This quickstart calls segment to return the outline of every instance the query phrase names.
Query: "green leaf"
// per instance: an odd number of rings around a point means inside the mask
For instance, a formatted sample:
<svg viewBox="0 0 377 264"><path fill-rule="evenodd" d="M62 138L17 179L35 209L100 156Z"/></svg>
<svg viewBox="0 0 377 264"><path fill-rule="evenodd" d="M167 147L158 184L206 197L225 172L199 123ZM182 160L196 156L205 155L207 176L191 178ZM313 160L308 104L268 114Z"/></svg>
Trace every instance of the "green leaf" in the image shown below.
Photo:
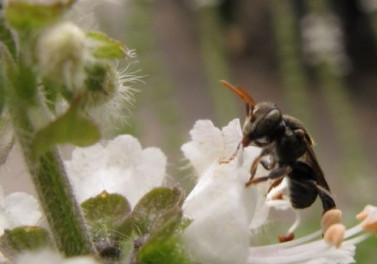
<svg viewBox="0 0 377 264"><path fill-rule="evenodd" d="M180 243L180 235L182 231L188 224L186 220L182 218L182 211L181 206L184 199L183 191L179 188L171 188L160 187L152 190L141 198L130 215L117 227L117 240L121 246L122 254L121 259L128 263L139 263L168 264L172 263L187 264L191 263L188 259Z"/></svg>
<svg viewBox="0 0 377 264"><path fill-rule="evenodd" d="M187 264L192 263L185 252L183 246L180 241L180 235L182 230L181 226L183 226L182 217L182 212L179 214L169 215L165 215L165 223L161 227L159 231L153 234L141 248L137 255L137 264Z"/></svg>
<svg viewBox="0 0 377 264"><path fill-rule="evenodd" d="M123 58L128 57L130 56L130 52L128 48L122 43L119 41L112 39L108 36L101 32L88 32L87 35L88 38L93 41L93 45L91 46L93 55L98 58L109 59Z"/></svg>
<svg viewBox="0 0 377 264"><path fill-rule="evenodd" d="M2 113L5 106L6 95L5 92L5 83L6 81L5 76L4 67L2 63L0 63L0 117ZM2 57L1 55L0 58Z"/></svg>
<svg viewBox="0 0 377 264"><path fill-rule="evenodd" d="M58 96L58 90L62 85L55 82L48 78L43 78L42 80L42 84L43 84L41 88L42 88L43 94L45 97L46 104L49 109L52 113L55 113L56 109L56 104Z"/></svg>
<svg viewBox="0 0 377 264"><path fill-rule="evenodd" d="M15 74L15 69L16 69L14 60L7 46L2 42L0 42L0 97L0 115L1 115L5 107L6 100L9 95L8 93L13 87L12 83L11 82L12 78Z"/></svg>
<svg viewBox="0 0 377 264"><path fill-rule="evenodd" d="M14 58L16 55L16 44L12 34L11 33L11 32L7 26L6 24L3 16L1 16L0 19L0 40L8 49Z"/></svg>
<svg viewBox="0 0 377 264"><path fill-rule="evenodd" d="M118 233L115 226L120 223L131 212L131 208L126 198L118 194L109 194L105 191L100 194L87 200L81 204L85 217L88 222L92 239L100 256L108 263L113 263L119 260L122 252L118 240ZM121 246L126 246L126 244L122 244Z"/></svg>
<svg viewBox="0 0 377 264"><path fill-rule="evenodd" d="M106 263L113 263L119 261L120 258L127 254L129 255L133 248L133 237L131 232L129 235L124 234L120 234L116 227L131 213L131 207L126 198L118 194L109 194L105 191L97 196L87 200L81 204L85 217L88 222L94 243L99 254L102 259L106 260ZM132 223L131 225L127 225L127 227L132 228Z"/></svg>
<svg viewBox="0 0 377 264"><path fill-rule="evenodd" d="M5 17L9 25L13 28L17 30L26 32L46 26L54 22L62 16L62 14L77 0L70 0L66 1L59 1L52 4L48 4L34 3L23 1L9 1L5 9Z"/></svg>
<svg viewBox="0 0 377 264"><path fill-rule="evenodd" d="M30 104L34 104L36 99L37 88L37 84L36 75L32 68L31 67L26 65L22 62L20 62L19 65L18 70L13 73L11 77L18 97L24 101L26 103Z"/></svg>
<svg viewBox="0 0 377 264"><path fill-rule="evenodd" d="M14 142L13 130L12 128L11 121L5 116L1 117L0 118L0 136L1 134L0 141L0 165L4 163L5 162L12 147Z"/></svg>
<svg viewBox="0 0 377 264"><path fill-rule="evenodd" d="M156 229L156 224L160 222L159 220L163 217L168 213L179 214L180 208L182 204L184 199L184 195L182 190L178 188L171 189L163 187L159 187L152 190L142 197L136 205L132 214L134 218L136 229L142 235L149 233L152 229Z"/></svg>
<svg viewBox="0 0 377 264"><path fill-rule="evenodd" d="M100 133L98 127L91 121L81 116L78 106L72 104L68 111L54 121L50 123L44 128L43 128L36 133L33 144L33 148L34 154L38 156L44 153L57 144L70 143L82 147L92 145L100 139Z"/></svg>
<svg viewBox="0 0 377 264"><path fill-rule="evenodd" d="M121 195L117 194L110 194L104 191L95 197L87 199L86 201L81 204L85 217L88 222L107 221L112 223L116 223L121 221L125 218L127 214L131 213L131 208L129 203L126 198Z"/></svg>
<svg viewBox="0 0 377 264"><path fill-rule="evenodd" d="M1 237L1 247L2 251L7 253L7 255L12 255L20 253L26 251L36 251L51 245L51 240L47 231L41 227L33 226L24 226L22 227L18 227L11 230L5 230L4 234Z"/></svg>
<svg viewBox="0 0 377 264"><path fill-rule="evenodd" d="M130 263L130 261L129 261L132 257L134 253L136 241L140 240L134 230L135 227L133 215L129 215L121 224L117 226L114 232L114 239L118 242L119 248L121 251L120 259L122 260L121 263Z"/></svg>

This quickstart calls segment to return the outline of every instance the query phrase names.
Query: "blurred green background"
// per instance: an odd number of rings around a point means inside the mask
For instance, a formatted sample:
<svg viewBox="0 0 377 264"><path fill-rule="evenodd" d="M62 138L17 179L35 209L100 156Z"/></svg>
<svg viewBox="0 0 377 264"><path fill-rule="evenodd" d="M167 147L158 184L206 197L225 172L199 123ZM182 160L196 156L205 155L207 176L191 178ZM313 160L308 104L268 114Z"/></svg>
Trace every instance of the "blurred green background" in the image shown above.
<svg viewBox="0 0 377 264"><path fill-rule="evenodd" d="M179 147L189 140L189 131L197 119L210 119L220 128L238 116L243 122L244 114L244 105L239 99L219 84L222 79L243 87L258 101L271 101L276 103L284 113L291 114L304 122L316 141L315 151L334 195L339 208L343 211L346 225L350 226L356 223L354 216L368 203L377 205L377 2L372 0L253 0L226 0L222 1L200 0L136 0L110 1L93 1L96 22L101 29L112 37L120 40L136 52L137 58L130 61L130 70L142 77L142 82L135 82L133 86L139 90L129 122L120 132L127 132L139 138L143 146L158 146L168 155L169 175L172 179L178 179L188 191L193 185L190 171L182 169L186 164ZM370 239L357 248L357 263L377 263L376 240ZM299 235L318 229L321 210L318 201L312 210L306 210L309 215L302 228L298 230Z"/></svg>
<svg viewBox="0 0 377 264"><path fill-rule="evenodd" d="M376 1L339 0L265 0L192 1L174 0L144 1L130 0L121 5L110 5L96 9L100 15L100 26L113 37L120 39L138 54L137 61L132 68L139 71L145 83L135 83L138 90L134 113L125 131L138 136L144 146L154 145L162 148L169 158L169 173L172 178L177 178L188 190L192 185L187 172L182 170L181 144L189 140L189 131L197 119L212 119L218 128L237 117L244 118L244 106L242 102L218 83L222 78L236 85L241 85L258 101L273 101L285 112L298 118L305 123L316 142L315 151L340 209L344 212L345 221L348 226L355 224L354 215L368 203L377 204L376 190L377 180L377 7ZM376 240L370 240L358 248L357 255L358 263L377 263ZM321 210L318 204L308 211L310 216L299 233L317 229Z"/></svg>

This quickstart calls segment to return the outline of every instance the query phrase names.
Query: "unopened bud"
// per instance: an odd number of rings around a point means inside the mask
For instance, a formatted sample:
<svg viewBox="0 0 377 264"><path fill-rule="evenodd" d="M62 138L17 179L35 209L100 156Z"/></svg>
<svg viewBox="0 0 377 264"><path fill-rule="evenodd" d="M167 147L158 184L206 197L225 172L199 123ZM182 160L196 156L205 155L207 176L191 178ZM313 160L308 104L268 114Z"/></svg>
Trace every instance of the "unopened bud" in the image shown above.
<svg viewBox="0 0 377 264"><path fill-rule="evenodd" d="M86 37L84 32L79 27L72 23L66 22L55 26L46 31L41 37L38 43L38 56L40 69L43 75L57 83L64 84L66 88L70 90L75 89L79 86L82 79L83 66L82 65L85 52L85 41Z"/></svg>
<svg viewBox="0 0 377 264"><path fill-rule="evenodd" d="M103 63L98 63L93 65L87 66L85 67L86 77L84 82L85 88L85 94L86 106L89 107L98 106L106 102L111 99L118 88L119 81L117 72L111 65Z"/></svg>

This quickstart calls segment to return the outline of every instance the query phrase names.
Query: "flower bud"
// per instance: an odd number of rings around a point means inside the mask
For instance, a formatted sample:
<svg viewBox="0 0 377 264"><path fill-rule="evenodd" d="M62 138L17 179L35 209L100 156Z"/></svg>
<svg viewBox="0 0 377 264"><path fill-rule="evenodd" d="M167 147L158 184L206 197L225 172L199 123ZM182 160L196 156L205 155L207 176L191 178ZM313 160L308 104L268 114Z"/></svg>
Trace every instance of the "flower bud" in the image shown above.
<svg viewBox="0 0 377 264"><path fill-rule="evenodd" d="M79 27L72 23L68 22L63 22L51 28L44 33L39 40L37 49L39 66L43 76L59 84L63 84L65 88L71 91L80 88L81 86L84 74L84 69L83 64L85 53L85 34Z"/></svg>
<svg viewBox="0 0 377 264"><path fill-rule="evenodd" d="M99 106L106 102L113 97L116 92L118 88L118 78L116 70L108 64L101 63L98 63L85 67L86 77L84 82L85 96L85 105L88 107Z"/></svg>

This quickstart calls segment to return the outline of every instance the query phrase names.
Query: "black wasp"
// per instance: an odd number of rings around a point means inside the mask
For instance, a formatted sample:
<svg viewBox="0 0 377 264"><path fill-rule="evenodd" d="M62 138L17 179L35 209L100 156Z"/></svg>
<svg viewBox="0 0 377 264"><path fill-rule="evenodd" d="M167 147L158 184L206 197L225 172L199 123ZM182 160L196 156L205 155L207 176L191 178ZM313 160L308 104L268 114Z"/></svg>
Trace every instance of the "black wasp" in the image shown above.
<svg viewBox="0 0 377 264"><path fill-rule="evenodd" d="M243 126L243 138L237 150L240 146L245 147L252 144L261 148L261 152L253 162L250 169L250 180L244 185L248 186L269 180L274 180L270 186L275 186L281 183L284 177L288 177L288 185L290 196L290 201L293 207L299 209L308 207L312 205L318 196L320 197L323 209L323 213L336 207L323 173L312 148L314 142L303 124L297 119L288 115L282 114L275 104L268 102L255 103L254 99L241 87L235 87L225 81L221 81L222 84L240 97L246 103L246 119ZM259 163L269 171L268 175L262 177L254 178L257 167ZM270 159L264 159L269 155Z"/></svg>

